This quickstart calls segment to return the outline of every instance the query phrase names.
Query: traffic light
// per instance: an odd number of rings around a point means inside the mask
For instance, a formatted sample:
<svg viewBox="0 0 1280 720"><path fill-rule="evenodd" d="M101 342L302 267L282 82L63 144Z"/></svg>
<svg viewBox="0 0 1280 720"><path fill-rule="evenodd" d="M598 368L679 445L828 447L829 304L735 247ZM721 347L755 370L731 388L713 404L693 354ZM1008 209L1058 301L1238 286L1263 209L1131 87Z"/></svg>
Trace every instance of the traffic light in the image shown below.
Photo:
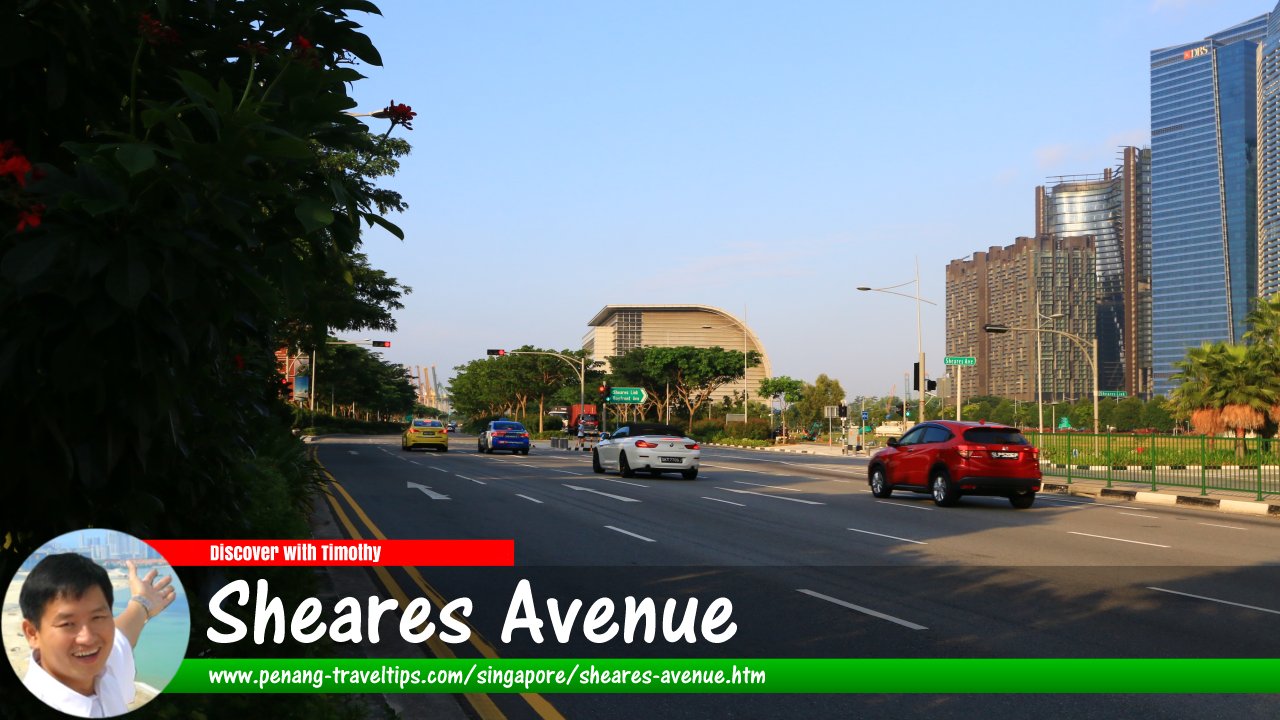
<svg viewBox="0 0 1280 720"><path fill-rule="evenodd" d="M487 356L504 356L508 353L503 349L487 349Z"/></svg>
<svg viewBox="0 0 1280 720"><path fill-rule="evenodd" d="M920 388L920 365L918 361L913 363L912 382L912 389L918 391Z"/></svg>
<svg viewBox="0 0 1280 720"><path fill-rule="evenodd" d="M391 346L391 341L383 341L375 340L371 342L373 347L382 347L386 348Z"/></svg>
<svg viewBox="0 0 1280 720"><path fill-rule="evenodd" d="M912 418L911 417L911 411L909 410L908 409L905 413L905 417L908 419Z"/></svg>
<svg viewBox="0 0 1280 720"><path fill-rule="evenodd" d="M838 416L841 418L846 418L848 415L848 407L844 404L840 404L838 410Z"/></svg>
<svg viewBox="0 0 1280 720"><path fill-rule="evenodd" d="M926 379L926 391L937 391L937 381L932 379Z"/></svg>
<svg viewBox="0 0 1280 720"><path fill-rule="evenodd" d="M609 394L610 390L610 386L606 383L599 385L599 391L601 395L602 399L607 398Z"/></svg>

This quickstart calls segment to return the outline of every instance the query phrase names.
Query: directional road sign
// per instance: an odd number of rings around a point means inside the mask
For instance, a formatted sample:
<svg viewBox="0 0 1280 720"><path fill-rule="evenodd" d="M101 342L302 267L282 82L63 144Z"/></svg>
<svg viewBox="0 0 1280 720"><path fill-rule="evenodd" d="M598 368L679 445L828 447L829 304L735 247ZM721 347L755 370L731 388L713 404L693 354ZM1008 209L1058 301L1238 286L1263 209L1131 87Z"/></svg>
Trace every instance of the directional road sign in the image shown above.
<svg viewBox="0 0 1280 720"><path fill-rule="evenodd" d="M639 404L644 402L647 398L647 394L644 388L634 387L612 387L604 402L611 404Z"/></svg>
<svg viewBox="0 0 1280 720"><path fill-rule="evenodd" d="M951 366L976 366L976 358L972 356L944 356L944 365Z"/></svg>
<svg viewBox="0 0 1280 720"><path fill-rule="evenodd" d="M1101 390L1098 394L1104 397L1111 397L1122 398L1127 397L1127 391L1109 390Z"/></svg>

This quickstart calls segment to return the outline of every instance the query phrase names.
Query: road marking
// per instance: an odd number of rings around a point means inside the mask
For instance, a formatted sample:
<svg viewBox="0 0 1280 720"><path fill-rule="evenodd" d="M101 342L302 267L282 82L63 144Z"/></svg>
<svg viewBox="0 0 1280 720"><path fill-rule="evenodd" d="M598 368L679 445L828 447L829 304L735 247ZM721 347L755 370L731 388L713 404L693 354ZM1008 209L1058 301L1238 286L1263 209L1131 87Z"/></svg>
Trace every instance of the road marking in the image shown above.
<svg viewBox="0 0 1280 720"><path fill-rule="evenodd" d="M544 504L543 501L534 498L526 495L521 494L517 494L517 496L536 503L540 504Z"/></svg>
<svg viewBox="0 0 1280 720"><path fill-rule="evenodd" d="M880 504L914 509L931 511L937 509L935 508L899 502L886 501L882 500L875 501Z"/></svg>
<svg viewBox="0 0 1280 720"><path fill-rule="evenodd" d="M924 545L929 543L921 541L884 534L852 528L847 528L848 530L865 534L877 536L911 543Z"/></svg>
<svg viewBox="0 0 1280 720"><path fill-rule="evenodd" d="M431 469L442 472L449 472L448 470L438 467L432 466L432 468Z"/></svg>
<svg viewBox="0 0 1280 720"><path fill-rule="evenodd" d="M895 623L913 630L926 630L929 628L892 616L813 591L805 589L798 589L798 592L848 608L858 612Z"/></svg>
<svg viewBox="0 0 1280 720"><path fill-rule="evenodd" d="M434 500L449 500L452 499L448 496L432 491L429 486L426 486L411 482L407 482L407 487L417 489Z"/></svg>
<svg viewBox="0 0 1280 720"><path fill-rule="evenodd" d="M563 470L558 469L554 468L549 468L551 471L569 475L582 476L586 474L581 473Z"/></svg>
<svg viewBox="0 0 1280 720"><path fill-rule="evenodd" d="M352 455L358 455L358 452L354 450L348 450L347 452Z"/></svg>
<svg viewBox="0 0 1280 720"><path fill-rule="evenodd" d="M739 472L744 472L758 474L771 474L764 471L754 470L709 464L703 463L702 467L711 467Z"/></svg>
<svg viewBox="0 0 1280 720"><path fill-rule="evenodd" d="M785 497L772 495L751 491L719 487L720 490L742 494L749 494L769 498L788 501L814 505L825 505L825 503L795 498Z"/></svg>
<svg viewBox="0 0 1280 720"><path fill-rule="evenodd" d="M742 507L746 507L746 505L744 504L721 499L703 496L701 498L709 500Z"/></svg>
<svg viewBox="0 0 1280 720"><path fill-rule="evenodd" d="M593 489L572 485L564 484L564 486L575 490L588 492L604 496L626 502L642 502L636 499L607 493Z"/></svg>
<svg viewBox="0 0 1280 720"><path fill-rule="evenodd" d="M655 542L657 541L613 526L603 526L608 529L627 535L649 542Z"/></svg>
<svg viewBox="0 0 1280 720"><path fill-rule="evenodd" d="M1246 530L1249 528L1234 526L1222 525L1218 524L1206 523L1198 523L1198 524L1206 526L1214 527L1237 530Z"/></svg>
<svg viewBox="0 0 1280 720"><path fill-rule="evenodd" d="M605 480L612 482L644 488L648 488L649 486L631 482L615 479L605 478Z"/></svg>
<svg viewBox="0 0 1280 720"><path fill-rule="evenodd" d="M1119 512L1118 514L1136 517L1152 519L1158 519L1161 517L1159 516L1130 513L1123 512Z"/></svg>
<svg viewBox="0 0 1280 720"><path fill-rule="evenodd" d="M1091 501L1082 501L1066 499L1054 497L1046 497L1042 492L1038 497L1042 502L1046 501L1085 506L1096 506L1098 503Z"/></svg>
<svg viewBox="0 0 1280 720"><path fill-rule="evenodd" d="M1124 539L1078 532L1069 531L1069 534L1074 534L1082 536L1104 539L1136 544L1165 548L1170 548L1171 546L1145 542Z"/></svg>
<svg viewBox="0 0 1280 720"><path fill-rule="evenodd" d="M767 488L783 490L794 492L804 492L794 488L754 483L743 481L734 481L735 483Z"/></svg>
<svg viewBox="0 0 1280 720"><path fill-rule="evenodd" d="M484 485L488 484L486 482L465 476L457 475L459 478L473 482L479 484Z"/></svg>
<svg viewBox="0 0 1280 720"><path fill-rule="evenodd" d="M1234 606L1274 614L1280 615L1280 610L1275 610L1214 598L1187 593L1158 587L1149 587L1146 589L1167 593Z"/></svg>

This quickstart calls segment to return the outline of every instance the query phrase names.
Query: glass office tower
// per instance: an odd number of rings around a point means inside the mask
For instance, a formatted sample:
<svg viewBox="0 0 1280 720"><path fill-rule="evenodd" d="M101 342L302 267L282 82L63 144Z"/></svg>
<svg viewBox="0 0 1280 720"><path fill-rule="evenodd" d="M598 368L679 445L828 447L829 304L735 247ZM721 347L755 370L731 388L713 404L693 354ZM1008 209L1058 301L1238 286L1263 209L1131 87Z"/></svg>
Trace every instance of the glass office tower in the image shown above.
<svg viewBox="0 0 1280 720"><path fill-rule="evenodd" d="M1166 396L1173 386L1174 363L1185 358L1187 349L1208 341L1240 341L1245 330L1244 318L1257 291L1257 206L1255 153L1257 149L1257 52L1268 31L1269 12L1199 41L1151 51L1152 219L1152 331L1154 390Z"/></svg>
<svg viewBox="0 0 1280 720"><path fill-rule="evenodd" d="M1280 292L1280 4L1272 11L1266 37L1260 49L1258 61L1258 154L1258 290L1260 297L1269 297Z"/></svg>

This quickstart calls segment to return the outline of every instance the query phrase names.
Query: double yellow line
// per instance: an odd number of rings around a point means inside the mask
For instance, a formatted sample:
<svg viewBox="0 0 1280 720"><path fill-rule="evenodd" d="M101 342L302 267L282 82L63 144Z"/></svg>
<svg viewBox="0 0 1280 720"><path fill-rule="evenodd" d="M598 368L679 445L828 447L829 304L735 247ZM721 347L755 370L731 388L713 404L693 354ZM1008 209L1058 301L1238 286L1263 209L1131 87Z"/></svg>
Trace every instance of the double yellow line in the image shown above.
<svg viewBox="0 0 1280 720"><path fill-rule="evenodd" d="M327 469L322 468L332 487L343 497L360 520L376 539L387 540L385 535L368 516L354 499ZM506 716L487 694L465 693L464 697L481 720L506 720ZM382 584L399 605L402 612L410 602L408 596L386 567L374 565L372 569ZM402 567L407 574L439 612L449 602L424 579L416 567ZM547 700L537 693L519 693L535 713L544 720L566 720ZM333 493L326 487L324 491L328 503L351 539L365 539L358 530ZM478 630L463 618L457 618L471 627L469 642L486 659L496 659L501 658L492 645L482 637ZM435 658L454 659L456 655L448 645L433 635L426 642Z"/></svg>

